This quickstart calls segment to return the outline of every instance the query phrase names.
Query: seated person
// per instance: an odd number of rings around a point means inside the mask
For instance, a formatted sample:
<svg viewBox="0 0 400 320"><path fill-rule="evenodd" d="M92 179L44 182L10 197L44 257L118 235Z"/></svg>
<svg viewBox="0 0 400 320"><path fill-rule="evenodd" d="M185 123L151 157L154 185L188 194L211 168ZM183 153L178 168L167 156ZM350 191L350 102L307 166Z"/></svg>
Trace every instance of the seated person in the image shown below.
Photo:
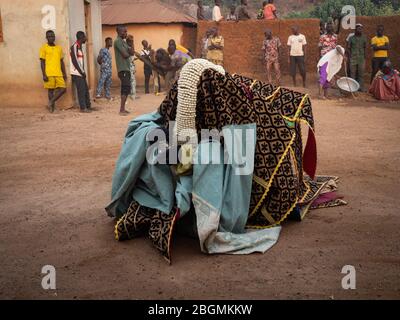
<svg viewBox="0 0 400 320"><path fill-rule="evenodd" d="M389 101L395 101L400 100L400 75L398 71L393 68L391 63L388 59L383 65L380 71L378 71L370 87L369 92L371 94L378 100Z"/></svg>

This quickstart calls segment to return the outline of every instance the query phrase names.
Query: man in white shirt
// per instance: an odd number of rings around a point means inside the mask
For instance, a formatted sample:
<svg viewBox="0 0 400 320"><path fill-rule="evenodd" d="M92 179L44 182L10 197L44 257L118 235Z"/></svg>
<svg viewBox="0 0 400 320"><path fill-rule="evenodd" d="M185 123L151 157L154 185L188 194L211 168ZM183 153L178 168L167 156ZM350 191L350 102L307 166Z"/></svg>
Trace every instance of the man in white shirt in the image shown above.
<svg viewBox="0 0 400 320"><path fill-rule="evenodd" d="M222 1L220 0L215 0L215 5L212 12L212 20L218 22L223 20L224 19L221 13L221 9L220 8L222 4Z"/></svg>
<svg viewBox="0 0 400 320"><path fill-rule="evenodd" d="M78 31L76 35L77 40L70 48L70 72L72 77L72 81L76 88L78 100L81 112L87 113L92 111L88 85L86 78L86 74L84 60L84 52L82 46L86 43L87 39L85 33L82 31Z"/></svg>
<svg viewBox="0 0 400 320"><path fill-rule="evenodd" d="M306 46L307 44L305 35L299 33L299 26L295 26L291 28L293 35L289 36L287 45L289 50L289 56L288 63L290 67L290 72L292 76L293 80L293 84L296 88L297 85L296 80L296 70L298 65L298 67L303 80L303 87L306 87L306 75L305 62Z"/></svg>

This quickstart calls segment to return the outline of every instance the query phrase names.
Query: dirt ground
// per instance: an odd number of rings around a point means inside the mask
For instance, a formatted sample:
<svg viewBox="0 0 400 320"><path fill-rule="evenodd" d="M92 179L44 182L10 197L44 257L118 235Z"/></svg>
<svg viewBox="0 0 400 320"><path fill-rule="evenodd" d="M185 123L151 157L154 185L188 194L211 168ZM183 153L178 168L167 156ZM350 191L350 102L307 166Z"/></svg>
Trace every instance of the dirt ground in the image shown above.
<svg viewBox="0 0 400 320"><path fill-rule="evenodd" d="M344 98L325 101L314 99L313 103L319 155L318 173L340 176L340 192L348 202L347 206L311 211L303 222L285 222L278 244L264 254L242 256L220 255L210 256L202 254L197 241L183 236L175 236L173 248L173 264L169 267L148 240L143 238L121 243L115 241L113 235L113 220L107 217L104 208L110 200L111 180L114 167L128 122L137 115L155 110L163 97L140 94L140 99L129 103L129 109L133 110L133 117L120 117L117 112L118 100L112 103L96 102L97 111L90 114L81 114L74 109L48 114L44 107L33 109L0 109L0 298L5 299L284 299L400 299L400 191L399 178L400 156L400 104L382 104L365 97L355 100ZM41 268L45 265L54 265L57 272L57 291L44 291L41 286ZM343 290L341 269L347 264L356 268L356 290Z"/></svg>

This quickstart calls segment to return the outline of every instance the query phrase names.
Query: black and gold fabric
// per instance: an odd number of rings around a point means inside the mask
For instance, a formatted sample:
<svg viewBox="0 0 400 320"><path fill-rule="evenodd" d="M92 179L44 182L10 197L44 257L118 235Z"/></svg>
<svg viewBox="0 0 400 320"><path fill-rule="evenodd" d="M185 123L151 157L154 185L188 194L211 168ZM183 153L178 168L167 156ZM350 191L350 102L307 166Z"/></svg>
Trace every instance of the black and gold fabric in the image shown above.
<svg viewBox="0 0 400 320"><path fill-rule="evenodd" d="M254 175L247 227L252 228L264 228L280 224L297 205L302 205L306 200L317 192L304 177L303 170L303 147L300 123L305 123L314 131L314 124L311 103L307 95L254 80L243 76L226 74L225 76L211 69L203 72L198 87L196 114L196 125L199 132L203 129L221 129L226 125L257 123L257 137L255 159ZM177 88L175 84L159 108L159 112L164 118L164 125L167 129L170 121L174 121L176 117L177 99Z"/></svg>
<svg viewBox="0 0 400 320"><path fill-rule="evenodd" d="M133 200L127 211L117 222L115 226L115 237L117 241L123 241L132 239L147 233L148 237L166 260L171 264L171 249L173 232L176 222L179 218L179 211L175 208L172 213L168 215L158 210L157 210L142 206L136 201Z"/></svg>

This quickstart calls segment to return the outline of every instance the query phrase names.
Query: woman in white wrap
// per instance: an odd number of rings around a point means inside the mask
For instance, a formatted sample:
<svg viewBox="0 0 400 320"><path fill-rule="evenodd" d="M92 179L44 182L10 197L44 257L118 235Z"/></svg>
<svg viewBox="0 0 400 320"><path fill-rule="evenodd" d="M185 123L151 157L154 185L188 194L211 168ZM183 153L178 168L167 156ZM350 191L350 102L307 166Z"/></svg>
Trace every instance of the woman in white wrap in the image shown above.
<svg viewBox="0 0 400 320"><path fill-rule="evenodd" d="M339 45L334 49L333 49L324 55L319 61L317 66L319 73L319 94L320 98L324 99L328 99L328 90L330 86L330 82L335 75L339 72L342 66L343 61L346 59L345 54L345 49Z"/></svg>

